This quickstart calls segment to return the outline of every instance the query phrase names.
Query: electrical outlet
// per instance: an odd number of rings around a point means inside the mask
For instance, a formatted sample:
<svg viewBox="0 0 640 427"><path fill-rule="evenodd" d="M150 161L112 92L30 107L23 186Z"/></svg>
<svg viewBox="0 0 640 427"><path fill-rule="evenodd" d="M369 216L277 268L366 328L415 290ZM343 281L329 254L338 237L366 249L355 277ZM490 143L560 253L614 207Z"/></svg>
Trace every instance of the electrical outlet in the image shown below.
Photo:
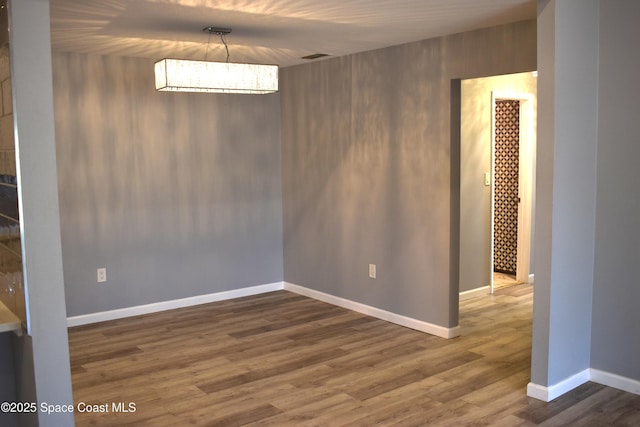
<svg viewBox="0 0 640 427"><path fill-rule="evenodd" d="M368 272L369 278L375 279L376 277L376 264L369 264L369 267Z"/></svg>
<svg viewBox="0 0 640 427"><path fill-rule="evenodd" d="M97 271L97 282L99 283L103 283L107 281L107 277L106 268L98 268Z"/></svg>

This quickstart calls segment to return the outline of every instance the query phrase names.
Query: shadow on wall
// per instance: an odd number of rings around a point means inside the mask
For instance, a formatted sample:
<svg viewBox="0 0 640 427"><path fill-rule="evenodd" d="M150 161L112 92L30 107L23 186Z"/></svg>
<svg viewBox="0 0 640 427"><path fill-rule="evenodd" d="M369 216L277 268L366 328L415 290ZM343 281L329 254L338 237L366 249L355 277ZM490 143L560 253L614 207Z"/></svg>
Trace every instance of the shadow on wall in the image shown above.
<svg viewBox="0 0 640 427"><path fill-rule="evenodd" d="M153 89L153 61L144 59L58 53L53 56L59 190L68 314L75 315L282 281L282 218L279 95L248 96L219 94L161 93ZM109 285L96 289L95 272L97 267L108 267Z"/></svg>

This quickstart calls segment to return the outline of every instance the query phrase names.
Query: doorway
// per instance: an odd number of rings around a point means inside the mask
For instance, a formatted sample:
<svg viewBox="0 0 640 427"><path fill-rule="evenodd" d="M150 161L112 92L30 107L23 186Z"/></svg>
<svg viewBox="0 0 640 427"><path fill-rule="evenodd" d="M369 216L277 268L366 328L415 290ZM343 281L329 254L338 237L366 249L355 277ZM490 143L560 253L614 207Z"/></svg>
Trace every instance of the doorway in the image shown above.
<svg viewBox="0 0 640 427"><path fill-rule="evenodd" d="M500 285L533 282L530 271L532 224L533 170L535 138L533 124L533 94L492 91L492 158L491 225L492 231L491 240L492 250L490 294L496 287L496 277L500 280Z"/></svg>
<svg viewBox="0 0 640 427"><path fill-rule="evenodd" d="M533 233L534 184L533 173L535 169L536 78L531 72L466 80L460 82L460 146L459 169L460 173L459 287L460 300L492 294L496 284L493 277L494 269L515 276L513 282L532 283L533 261L531 257L531 237ZM495 147L496 125L496 103L505 117L498 120L498 127L503 120L508 126L499 129L501 142L508 143L507 147ZM511 226L508 233L503 229L494 229L494 222L496 218ZM504 190L499 180L501 173L509 182L509 191ZM502 197L496 210L495 196ZM495 241L494 236L503 239Z"/></svg>

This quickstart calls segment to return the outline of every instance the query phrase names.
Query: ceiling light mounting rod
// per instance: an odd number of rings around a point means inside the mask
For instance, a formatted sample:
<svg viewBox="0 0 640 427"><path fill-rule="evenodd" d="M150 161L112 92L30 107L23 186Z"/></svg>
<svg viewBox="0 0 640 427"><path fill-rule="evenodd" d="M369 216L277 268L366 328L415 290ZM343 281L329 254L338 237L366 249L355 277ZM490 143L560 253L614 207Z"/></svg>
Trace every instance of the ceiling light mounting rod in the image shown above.
<svg viewBox="0 0 640 427"><path fill-rule="evenodd" d="M233 31L228 28L222 28L210 26L204 27L203 31L209 33L209 40L207 44L207 51L205 55L205 61L208 53L208 48L210 39L212 34L218 35L224 45L226 52L226 62L229 62L229 51L228 46L226 42L225 36Z"/></svg>

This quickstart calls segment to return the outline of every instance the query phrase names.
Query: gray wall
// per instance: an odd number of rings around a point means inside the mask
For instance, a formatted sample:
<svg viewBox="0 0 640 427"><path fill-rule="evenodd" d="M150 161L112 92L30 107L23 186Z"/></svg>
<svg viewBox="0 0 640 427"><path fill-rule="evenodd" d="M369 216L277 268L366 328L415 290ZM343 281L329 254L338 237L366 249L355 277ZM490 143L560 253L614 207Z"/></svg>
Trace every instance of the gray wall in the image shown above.
<svg viewBox="0 0 640 427"><path fill-rule="evenodd" d="M281 86L284 223L284 276L286 281L446 327L457 326L457 273L458 243L451 229L458 199L451 189L460 177L452 176L456 147L452 148L451 115L452 79L477 77L535 70L536 29L534 20L509 25L392 47L283 69ZM378 264L378 279L367 278L368 263Z"/></svg>
<svg viewBox="0 0 640 427"><path fill-rule="evenodd" d="M554 72L556 51L555 46L555 3L550 5L548 0L538 0L537 32L537 56L538 78L537 92L538 97L536 162L536 207L535 216L536 228L534 238L534 255L536 262L532 343L531 383L548 386L549 352L549 317L551 297L550 290L551 260L549 256L539 257L540 252L543 256L551 248L551 232L553 168L553 147L555 114L554 107L554 91L555 85Z"/></svg>
<svg viewBox="0 0 640 427"><path fill-rule="evenodd" d="M45 0L21 0L10 2L10 22L12 79L13 89L13 108L19 154L18 188L20 198L24 273L28 299L27 316L31 335L14 340L17 399L23 402L46 402L50 404L69 404L73 402L71 385L65 309L56 170L56 154L55 150L49 16L49 2ZM20 415L20 425L68 426L73 424L73 414L61 413L46 415L41 413Z"/></svg>
<svg viewBox="0 0 640 427"><path fill-rule="evenodd" d="M534 311L532 369L532 382L544 386L556 384L590 367L591 335L591 320L595 232L597 123L598 0L552 0L541 5L538 21L539 27L538 134L535 257L536 261L536 285L534 299Z"/></svg>
<svg viewBox="0 0 640 427"><path fill-rule="evenodd" d="M155 92L153 85L153 61L144 59L61 53L53 55L54 94L63 258L68 315L72 316L282 281L282 218L279 95L253 96ZM107 267L107 284L96 284L97 267Z"/></svg>
<svg viewBox="0 0 640 427"><path fill-rule="evenodd" d="M637 81L640 74L640 57L636 44L640 37L640 3L634 0L600 1L600 45L598 125L598 163L596 238L593 303L593 320L591 362L592 367L640 381L640 337L638 329L640 322L640 312L637 307L640 300L640 286L637 269L640 264L640 193L637 188L640 183L640 145L638 141L640 86Z"/></svg>
<svg viewBox="0 0 640 427"><path fill-rule="evenodd" d="M491 186L484 186L484 172L491 172L492 118L492 92L508 93L516 95L528 94L532 95L532 112L533 116L532 145L535 150L536 96L536 78L530 73L514 74L464 80L461 84L461 151L460 184L460 291L466 291L485 286L489 286L493 267L491 257ZM535 155L528 159L535 168ZM533 264L530 260L530 272L533 273Z"/></svg>

